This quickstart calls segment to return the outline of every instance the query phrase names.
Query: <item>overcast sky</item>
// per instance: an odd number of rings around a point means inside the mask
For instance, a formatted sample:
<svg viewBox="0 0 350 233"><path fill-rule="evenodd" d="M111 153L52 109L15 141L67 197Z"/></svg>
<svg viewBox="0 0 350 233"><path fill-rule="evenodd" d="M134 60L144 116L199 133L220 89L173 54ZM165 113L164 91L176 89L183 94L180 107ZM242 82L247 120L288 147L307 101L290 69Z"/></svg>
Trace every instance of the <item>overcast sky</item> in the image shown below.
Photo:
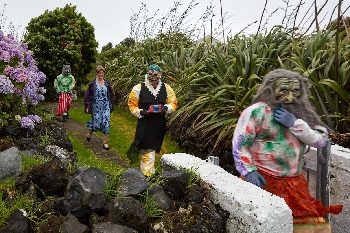
<svg viewBox="0 0 350 233"><path fill-rule="evenodd" d="M51 11L58 7L61 8L70 3L77 6L77 12L82 13L88 22L92 24L95 29L95 37L99 44L99 50L110 41L114 46L130 35L130 19L133 14L138 12L143 2L149 11L148 17L154 15L154 17L159 19L170 11L171 7L175 5L173 0L97 0L99 1L91 0L0 0L0 9L4 9L4 14L7 23L11 22L21 33L33 17L37 17L42 14L47 10ZM246 27L251 23L252 25L245 30L246 33L255 33L259 25L259 21L264 8L265 0L221 0L223 11L225 15L225 32L230 35L229 32L233 35ZM204 13L207 7L211 5L214 7L213 28L218 28L221 22L220 11L220 0L195 0L198 4L195 8L190 11L183 28L191 28L191 25L201 25L199 19ZM268 21L269 26L282 23L284 13L282 9L286 9L286 1L290 4L290 13L301 0L269 0L267 4L264 22L272 14ZM319 20L323 20L322 25L327 24L334 8L339 0L328 0L327 4L323 10ZM307 26L312 22L304 17L313 0L303 0L304 4L301 12L298 16L298 21L302 20L307 21ZM182 4L177 14L179 16L189 5L192 0L176 0ZM205 29L206 36L210 33L210 20L203 26L198 26ZM345 0L341 9L344 11L350 6L350 0ZM317 0L318 7L324 4L326 0ZM333 20L336 16L338 11L334 11ZM345 15L350 15L350 10L348 10ZM217 32L217 37L223 32ZM278 7L282 8L273 13ZM200 33L204 35L203 29ZM256 20L257 23L252 24Z"/></svg>

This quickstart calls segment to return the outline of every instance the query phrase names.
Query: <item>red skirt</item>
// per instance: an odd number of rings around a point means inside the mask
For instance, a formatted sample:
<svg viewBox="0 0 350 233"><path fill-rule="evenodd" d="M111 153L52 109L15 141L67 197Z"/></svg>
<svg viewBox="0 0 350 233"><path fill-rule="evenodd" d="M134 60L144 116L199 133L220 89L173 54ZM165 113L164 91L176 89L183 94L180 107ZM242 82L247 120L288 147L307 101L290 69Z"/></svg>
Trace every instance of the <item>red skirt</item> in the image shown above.
<svg viewBox="0 0 350 233"><path fill-rule="evenodd" d="M327 213L339 214L342 210L343 205L327 206L323 206L322 202L318 200L311 195L309 191L308 184L303 174L295 177L275 177L261 171L259 171L267 183L267 186L263 185L264 190L272 193L284 199L286 203L292 211L293 218L294 220L294 224L300 223L305 224L305 223L302 219L307 220L309 217L314 218L321 217L325 217Z"/></svg>
<svg viewBox="0 0 350 233"><path fill-rule="evenodd" d="M68 112L71 106L72 102L72 94L67 93L63 92L59 94L59 103L56 111L56 115L59 116L66 112Z"/></svg>

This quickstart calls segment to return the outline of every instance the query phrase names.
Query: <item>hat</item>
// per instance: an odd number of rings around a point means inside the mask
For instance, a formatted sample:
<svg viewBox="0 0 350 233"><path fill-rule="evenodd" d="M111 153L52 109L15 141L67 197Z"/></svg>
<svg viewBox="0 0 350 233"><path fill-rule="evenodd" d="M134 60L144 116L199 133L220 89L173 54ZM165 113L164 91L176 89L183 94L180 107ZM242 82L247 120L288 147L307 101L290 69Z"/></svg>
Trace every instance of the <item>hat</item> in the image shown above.
<svg viewBox="0 0 350 233"><path fill-rule="evenodd" d="M152 64L148 67L148 71L153 70L154 71L158 71L156 72L161 73L161 70L159 66L155 64Z"/></svg>

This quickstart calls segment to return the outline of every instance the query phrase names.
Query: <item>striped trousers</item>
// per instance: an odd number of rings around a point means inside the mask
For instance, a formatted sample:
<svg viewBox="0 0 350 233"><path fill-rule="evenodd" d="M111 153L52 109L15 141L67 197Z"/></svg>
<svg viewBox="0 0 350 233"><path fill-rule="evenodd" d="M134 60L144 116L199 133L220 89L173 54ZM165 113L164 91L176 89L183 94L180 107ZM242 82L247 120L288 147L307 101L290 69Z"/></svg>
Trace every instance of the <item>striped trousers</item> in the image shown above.
<svg viewBox="0 0 350 233"><path fill-rule="evenodd" d="M59 101L58 106L56 111L56 115L59 116L63 114L68 112L71 106L72 102L72 94L63 92L59 94Z"/></svg>

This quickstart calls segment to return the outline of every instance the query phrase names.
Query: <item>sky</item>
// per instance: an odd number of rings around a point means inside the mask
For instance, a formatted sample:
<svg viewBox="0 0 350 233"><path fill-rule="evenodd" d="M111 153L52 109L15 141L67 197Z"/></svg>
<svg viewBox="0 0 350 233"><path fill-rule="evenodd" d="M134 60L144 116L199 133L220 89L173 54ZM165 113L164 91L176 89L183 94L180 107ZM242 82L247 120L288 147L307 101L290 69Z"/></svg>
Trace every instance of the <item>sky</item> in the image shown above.
<svg viewBox="0 0 350 233"><path fill-rule="evenodd" d="M133 15L138 12L144 3L148 11L147 15L142 13L137 22L145 22L145 18L153 16L152 22L158 22L165 16L169 20L166 15L174 5L174 0L97 0L0 0L0 11L2 8L2 28L6 30L10 22L16 28L20 36L24 33L26 27L32 18L38 17L45 12L45 10L51 11L58 7L62 8L67 4L71 4L77 6L77 12L82 14L86 19L95 29L95 38L99 45L98 49L110 42L115 46L124 39L130 36L131 29L130 20ZM181 4L178 9L178 12L174 14L178 18L192 2L198 3L194 8L190 10L181 28L189 30L197 28L196 36L199 38L210 34L211 28L211 24L209 18L212 18L212 28L216 29L213 34L216 39L222 40L221 8L220 2L222 6L222 12L224 16L224 36L234 35L245 28L244 32L247 34L254 33L257 31L266 0L176 0ZM284 9L290 9L286 12L291 13L292 9L296 7L300 0L268 0L265 13L261 24L269 29L274 25L281 24L284 17ZM319 19L321 26L328 24L333 10L339 0L329 0L323 9ZM296 21L301 22L300 26L308 27L311 23L307 11L313 1L309 0L301 0L304 2ZM214 9L206 21L200 20L201 16L205 13L209 5ZM342 7L343 12L350 6L350 0L344 0ZM317 0L317 6L320 8L327 0ZM332 18L333 20L337 15L337 11L335 11ZM350 10L346 11L345 15L350 15ZM143 31L142 27L133 27L138 29ZM288 2L289 8L286 7ZM264 24L267 20L268 24Z"/></svg>

